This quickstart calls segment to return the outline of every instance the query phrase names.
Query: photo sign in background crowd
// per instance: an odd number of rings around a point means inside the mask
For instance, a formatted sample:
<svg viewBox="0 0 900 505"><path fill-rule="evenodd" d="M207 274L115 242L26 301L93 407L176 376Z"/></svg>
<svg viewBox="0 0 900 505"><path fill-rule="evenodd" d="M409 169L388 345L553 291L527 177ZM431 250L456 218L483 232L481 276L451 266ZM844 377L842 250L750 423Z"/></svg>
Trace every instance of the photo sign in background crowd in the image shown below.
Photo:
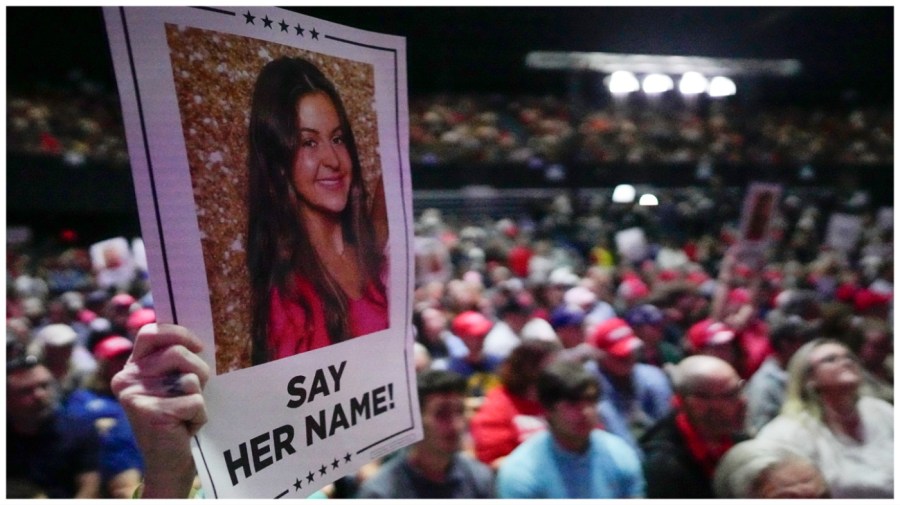
<svg viewBox="0 0 900 505"><path fill-rule="evenodd" d="M188 326L204 340L203 358L214 372L204 391L210 421L194 439L194 456L205 494L212 497L301 498L354 471L367 462L421 438L409 324L413 278L405 39L363 31L276 8L197 8L104 8L104 12L117 78L158 320ZM294 97L279 104L279 90Z"/></svg>

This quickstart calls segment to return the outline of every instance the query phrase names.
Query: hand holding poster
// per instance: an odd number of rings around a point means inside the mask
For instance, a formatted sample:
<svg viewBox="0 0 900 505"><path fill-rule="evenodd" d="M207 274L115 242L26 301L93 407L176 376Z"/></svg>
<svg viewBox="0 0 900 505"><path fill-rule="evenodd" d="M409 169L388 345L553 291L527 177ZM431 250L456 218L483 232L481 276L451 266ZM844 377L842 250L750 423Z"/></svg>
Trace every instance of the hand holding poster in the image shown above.
<svg viewBox="0 0 900 505"><path fill-rule="evenodd" d="M304 497L374 458L421 438L408 326L412 290L411 189L409 178L404 39L361 31L274 8L203 8L106 8L105 14L118 82L158 318L191 328L205 344L200 355L213 371L204 393L209 421L194 439L194 456L206 494L216 497Z"/></svg>

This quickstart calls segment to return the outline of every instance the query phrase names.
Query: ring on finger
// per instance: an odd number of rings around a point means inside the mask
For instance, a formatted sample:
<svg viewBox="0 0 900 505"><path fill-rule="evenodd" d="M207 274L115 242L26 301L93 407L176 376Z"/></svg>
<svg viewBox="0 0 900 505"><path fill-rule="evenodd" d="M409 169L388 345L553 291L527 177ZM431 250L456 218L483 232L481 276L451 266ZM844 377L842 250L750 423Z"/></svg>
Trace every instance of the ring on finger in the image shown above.
<svg viewBox="0 0 900 505"><path fill-rule="evenodd" d="M166 392L171 396L181 396L186 394L186 393L181 383L181 379L182 375L178 372L171 372L164 377L163 384L166 388Z"/></svg>

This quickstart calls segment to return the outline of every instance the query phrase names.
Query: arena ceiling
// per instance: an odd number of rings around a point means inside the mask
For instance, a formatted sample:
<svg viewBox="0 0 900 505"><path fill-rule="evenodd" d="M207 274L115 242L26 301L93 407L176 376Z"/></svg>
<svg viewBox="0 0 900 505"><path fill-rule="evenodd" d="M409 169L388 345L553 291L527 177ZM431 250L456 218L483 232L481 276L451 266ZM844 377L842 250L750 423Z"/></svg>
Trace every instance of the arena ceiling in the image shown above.
<svg viewBox="0 0 900 505"><path fill-rule="evenodd" d="M526 70L524 60L529 51L588 51L725 58L798 59L804 71L788 83L792 93L799 97L809 94L860 98L875 97L884 104L893 97L893 6L842 7L797 6L779 7L421 7L290 7L305 14L364 29L407 36L410 94L445 92L541 92L565 82L560 75ZM100 9L89 7L7 7L7 78L9 87L26 86L35 80L62 78L75 66L104 82L114 82Z"/></svg>

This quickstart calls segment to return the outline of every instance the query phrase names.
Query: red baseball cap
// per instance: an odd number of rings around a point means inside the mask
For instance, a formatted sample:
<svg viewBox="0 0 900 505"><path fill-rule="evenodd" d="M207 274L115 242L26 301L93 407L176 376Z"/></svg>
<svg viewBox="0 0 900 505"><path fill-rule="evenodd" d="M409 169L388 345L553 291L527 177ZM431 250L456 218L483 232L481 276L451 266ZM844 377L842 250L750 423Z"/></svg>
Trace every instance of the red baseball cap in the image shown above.
<svg viewBox="0 0 900 505"><path fill-rule="evenodd" d="M736 335L734 331L724 323L710 319L705 319L690 327L687 333L688 340L693 349L697 350L709 345L725 344L733 340Z"/></svg>
<svg viewBox="0 0 900 505"><path fill-rule="evenodd" d="M114 296L110 299L110 303L114 306L119 307L129 307L136 302L134 297L126 293L121 293Z"/></svg>
<svg viewBox="0 0 900 505"><path fill-rule="evenodd" d="M94 349L94 355L97 360L105 360L110 359L124 353L130 353L133 348L133 343L125 337L114 335L104 339L97 344Z"/></svg>
<svg viewBox="0 0 900 505"><path fill-rule="evenodd" d="M891 296L887 294L877 292L870 289L861 289L854 294L854 304L857 311L862 312L868 311L869 309L881 307L886 307L891 299Z"/></svg>
<svg viewBox="0 0 900 505"><path fill-rule="evenodd" d="M633 330L626 321L620 318L612 318L599 323L590 334L587 340L589 344L615 357L624 358L643 345L643 341L635 335Z"/></svg>
<svg viewBox="0 0 900 505"><path fill-rule="evenodd" d="M631 276L622 280L617 290L617 294L626 300L633 301L644 298L649 295L650 291L648 286L639 278L635 276Z"/></svg>
<svg viewBox="0 0 900 505"><path fill-rule="evenodd" d="M479 312L475 311L465 311L454 318L451 324L451 331L456 335L463 339L472 338L484 338L493 326L493 323L485 316Z"/></svg>
<svg viewBox="0 0 900 505"><path fill-rule="evenodd" d="M126 326L129 332L133 333L137 333L138 330L145 325L151 323L156 322L155 311L149 308L142 308L131 313L127 319Z"/></svg>

